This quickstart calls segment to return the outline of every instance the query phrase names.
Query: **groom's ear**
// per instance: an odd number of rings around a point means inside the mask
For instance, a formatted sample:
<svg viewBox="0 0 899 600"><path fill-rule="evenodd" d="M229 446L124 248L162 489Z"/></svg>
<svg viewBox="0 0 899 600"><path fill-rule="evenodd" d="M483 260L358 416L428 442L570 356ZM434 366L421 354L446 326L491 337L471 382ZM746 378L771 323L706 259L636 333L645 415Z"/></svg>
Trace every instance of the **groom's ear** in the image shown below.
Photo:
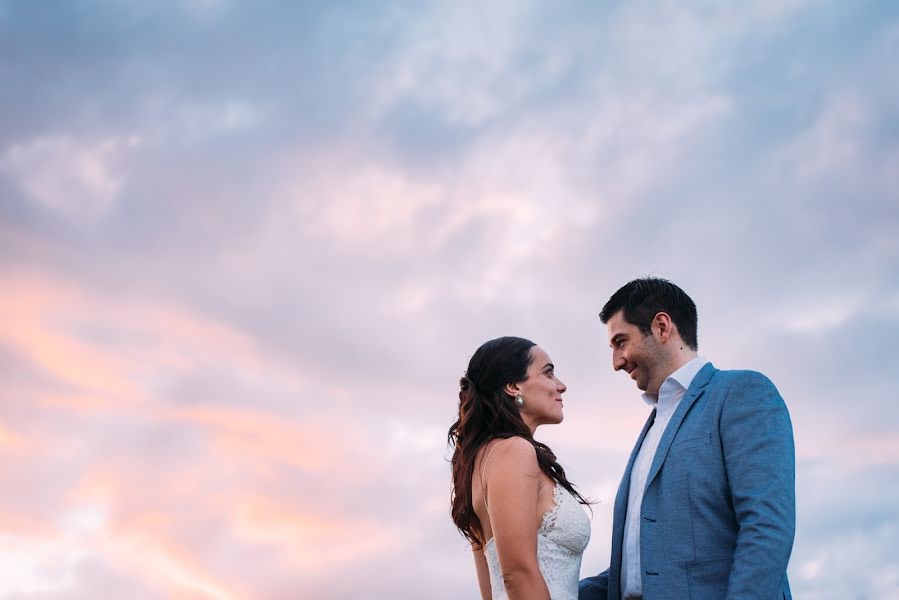
<svg viewBox="0 0 899 600"><path fill-rule="evenodd" d="M653 333L659 336L659 340L663 343L667 343L671 337L676 332L676 328L669 314L664 312L660 312L655 315L651 324L651 329Z"/></svg>

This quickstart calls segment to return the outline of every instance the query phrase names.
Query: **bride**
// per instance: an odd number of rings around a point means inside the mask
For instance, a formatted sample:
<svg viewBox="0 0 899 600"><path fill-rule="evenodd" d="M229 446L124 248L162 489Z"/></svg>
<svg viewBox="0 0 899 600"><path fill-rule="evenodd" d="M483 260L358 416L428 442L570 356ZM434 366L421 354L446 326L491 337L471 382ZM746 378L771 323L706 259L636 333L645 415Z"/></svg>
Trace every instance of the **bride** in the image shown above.
<svg viewBox="0 0 899 600"><path fill-rule="evenodd" d="M562 422L562 395L567 387L556 377L553 364L545 351L530 341L515 337L502 337L487 342L476 350L460 383L459 417L448 432L448 442L455 447L451 463L453 483L451 515L457 527L472 545L481 597L485 600L577 600L581 556L590 538L590 522L580 505L589 503L573 488L550 448L532 438L537 426Z"/></svg>

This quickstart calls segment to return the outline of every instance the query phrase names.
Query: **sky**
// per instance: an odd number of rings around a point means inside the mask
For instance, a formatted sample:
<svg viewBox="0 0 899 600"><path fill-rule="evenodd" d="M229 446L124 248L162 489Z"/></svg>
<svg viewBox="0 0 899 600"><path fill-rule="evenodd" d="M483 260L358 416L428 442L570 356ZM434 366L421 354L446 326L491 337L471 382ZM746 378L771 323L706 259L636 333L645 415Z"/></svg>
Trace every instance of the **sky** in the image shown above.
<svg viewBox="0 0 899 600"><path fill-rule="evenodd" d="M96 599L476 598L477 588L470 552L449 518L450 477L446 433L457 413L458 379L478 345L501 334L528 337L548 352L567 387L564 423L538 429L580 491L596 501L582 576L608 568L612 503L627 457L649 411L626 375L614 372L599 309L616 289L632 278L655 274L679 284L699 305L699 351L718 367L761 370L777 384L792 414L797 454L797 533L788 573L796 598L899 598L899 418L895 409L899 322L899 4L885 1L607 2L457 1L244 2L201 0L35 2L0 0L0 599L9 600Z"/></svg>

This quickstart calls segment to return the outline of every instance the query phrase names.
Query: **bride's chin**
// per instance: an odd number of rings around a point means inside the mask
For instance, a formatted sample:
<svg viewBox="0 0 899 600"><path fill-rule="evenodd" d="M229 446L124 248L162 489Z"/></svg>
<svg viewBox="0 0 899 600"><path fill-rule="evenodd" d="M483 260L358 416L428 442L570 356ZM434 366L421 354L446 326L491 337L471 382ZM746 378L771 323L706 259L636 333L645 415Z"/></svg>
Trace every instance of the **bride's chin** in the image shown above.
<svg viewBox="0 0 899 600"><path fill-rule="evenodd" d="M546 417L540 421L540 424L545 425L549 425L558 424L562 423L564 419L564 415L560 412L558 415L554 415L550 417Z"/></svg>

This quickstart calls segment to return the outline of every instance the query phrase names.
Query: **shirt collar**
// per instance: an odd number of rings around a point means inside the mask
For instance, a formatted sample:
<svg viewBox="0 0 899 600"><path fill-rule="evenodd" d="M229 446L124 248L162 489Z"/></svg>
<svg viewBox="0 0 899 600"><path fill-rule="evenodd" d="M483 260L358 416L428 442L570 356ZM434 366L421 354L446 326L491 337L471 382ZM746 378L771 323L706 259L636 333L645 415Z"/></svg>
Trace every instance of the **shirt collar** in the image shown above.
<svg viewBox="0 0 899 600"><path fill-rule="evenodd" d="M654 408L658 408L659 400L660 396L665 397L669 396L679 388L683 393L687 390L696 376L703 366L709 362L705 357L698 356L686 363L668 376L661 385L659 394L642 393L643 400L650 406Z"/></svg>

